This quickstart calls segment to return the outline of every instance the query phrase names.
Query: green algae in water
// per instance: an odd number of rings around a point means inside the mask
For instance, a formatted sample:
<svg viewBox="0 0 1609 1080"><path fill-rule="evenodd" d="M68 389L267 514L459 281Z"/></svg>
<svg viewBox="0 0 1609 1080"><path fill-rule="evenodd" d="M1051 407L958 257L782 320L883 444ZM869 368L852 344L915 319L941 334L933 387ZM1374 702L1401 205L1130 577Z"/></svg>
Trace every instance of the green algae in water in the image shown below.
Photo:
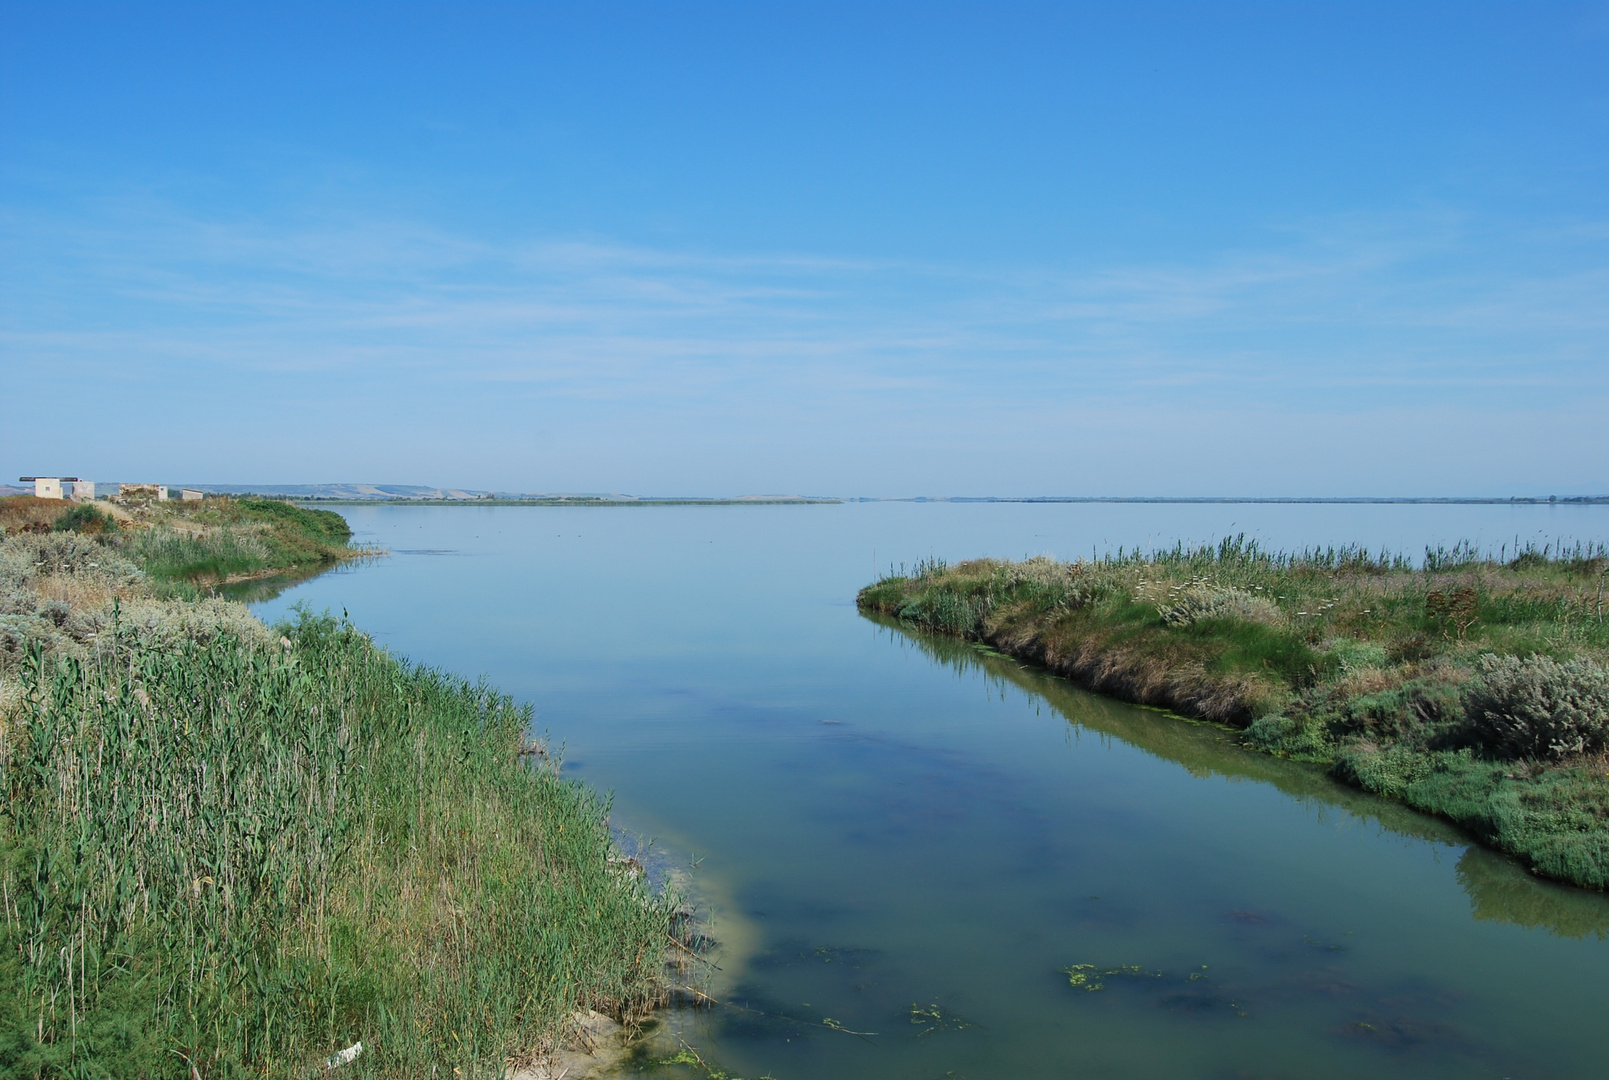
<svg viewBox="0 0 1609 1080"><path fill-rule="evenodd" d="M919 1039L938 1032L949 1031L960 1031L980 1026L944 1008L935 1002L925 1006L913 1002L910 1008L910 1022L921 1029L916 1033Z"/></svg>
<svg viewBox="0 0 1609 1080"><path fill-rule="evenodd" d="M1071 986L1089 992L1096 992L1105 989L1105 980L1119 977L1136 978L1163 978L1164 973L1159 970L1154 971L1145 969L1140 965L1123 965L1107 968L1099 968L1092 964L1076 964L1058 970L1067 975Z"/></svg>
<svg viewBox="0 0 1609 1080"><path fill-rule="evenodd" d="M1103 968L1092 964L1075 964L1058 970L1067 976L1071 988L1090 993L1106 990L1108 981L1116 979L1154 980L1157 985L1174 985L1178 988L1159 1002L1166 1008L1193 1010L1226 1008L1242 1019L1250 1015L1240 1002L1210 989L1207 965L1203 965L1180 978L1169 978L1164 971L1146 968L1142 965L1121 965Z"/></svg>
<svg viewBox="0 0 1609 1080"><path fill-rule="evenodd" d="M745 1080L745 1078L732 1074L709 1062L686 1042L680 1044L676 1052L665 1057L654 1059L652 1064L660 1069L678 1066L686 1067L707 1080ZM776 1080L767 1074L754 1080Z"/></svg>

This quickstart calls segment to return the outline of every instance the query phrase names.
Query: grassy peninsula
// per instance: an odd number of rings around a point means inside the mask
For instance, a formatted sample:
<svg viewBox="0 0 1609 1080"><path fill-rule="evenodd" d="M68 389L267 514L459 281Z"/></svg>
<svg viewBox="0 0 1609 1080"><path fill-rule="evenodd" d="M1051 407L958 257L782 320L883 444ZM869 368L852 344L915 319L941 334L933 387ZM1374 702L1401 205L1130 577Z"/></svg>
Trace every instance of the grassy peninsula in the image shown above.
<svg viewBox="0 0 1609 1080"><path fill-rule="evenodd" d="M72 532L92 536L120 550L138 564L143 574L170 593L193 593L252 579L315 574L340 561L374 553L351 544L351 531L341 514L271 499L212 497L197 501L111 500L83 503L19 496L0 499L0 530L7 532Z"/></svg>
<svg viewBox="0 0 1609 1080"><path fill-rule="evenodd" d="M359 1041L364 1048L340 1075L481 1076L542 1057L557 1047L588 1008L630 1020L662 1000L665 953L677 906L614 848L606 802L525 743L531 713L494 689L394 658L349 624L307 613L270 630L239 604L197 593L196 585L242 565L189 557L244 548L268 563L330 552L338 532L320 517L239 502L159 519L142 541L138 521L38 529L38 507L0 506L0 520L21 521L0 542L0 1077L308 1077Z"/></svg>
<svg viewBox="0 0 1609 1080"><path fill-rule="evenodd" d="M929 562L869 585L858 594L858 606L923 630L970 638L1114 697L1240 728L1246 746L1323 766L1345 781L1450 820L1492 847L1516 856L1539 875L1592 888L1609 888L1609 627L1605 619L1609 550L1580 548L1567 552L1527 549L1510 558L1482 556L1469 546L1428 552L1422 562L1349 548L1288 554L1265 552L1252 542L1232 538L1216 546L1066 563L1052 560Z"/></svg>

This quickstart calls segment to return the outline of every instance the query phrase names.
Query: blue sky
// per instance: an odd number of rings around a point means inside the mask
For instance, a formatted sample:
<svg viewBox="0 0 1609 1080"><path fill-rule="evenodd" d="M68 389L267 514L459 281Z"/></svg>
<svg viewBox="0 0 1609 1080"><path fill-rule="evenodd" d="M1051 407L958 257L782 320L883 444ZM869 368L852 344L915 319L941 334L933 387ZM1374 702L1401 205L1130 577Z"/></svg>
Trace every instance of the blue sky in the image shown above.
<svg viewBox="0 0 1609 1080"><path fill-rule="evenodd" d="M0 386L10 403L0 433L0 468L176 483L408 482L512 490L658 493L1327 495L1609 493L1609 5L1378 4L1242 6L835 4L0 4Z"/></svg>

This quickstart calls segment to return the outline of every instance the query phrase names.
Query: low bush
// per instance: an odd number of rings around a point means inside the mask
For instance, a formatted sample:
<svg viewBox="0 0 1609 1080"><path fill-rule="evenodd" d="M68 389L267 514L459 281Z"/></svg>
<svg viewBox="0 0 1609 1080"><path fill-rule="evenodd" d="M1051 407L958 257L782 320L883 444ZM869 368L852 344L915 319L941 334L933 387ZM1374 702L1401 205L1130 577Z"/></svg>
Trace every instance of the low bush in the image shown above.
<svg viewBox="0 0 1609 1080"><path fill-rule="evenodd" d="M269 632L245 607L209 597L188 602L152 597L145 574L116 547L108 547L73 531L43 534L25 533L0 539L0 678L17 672L31 644L37 645L48 660L67 658L83 660L107 656L119 641L137 649L170 652L188 644L207 645L224 633L249 644L266 644Z"/></svg>
<svg viewBox="0 0 1609 1080"><path fill-rule="evenodd" d="M351 530L344 517L334 511L314 509L281 500L247 498L234 501L234 505L242 512L259 519L283 522L311 535L335 542L343 542L351 536Z"/></svg>
<svg viewBox="0 0 1609 1080"><path fill-rule="evenodd" d="M1410 788L1429 777L1434 767L1430 757L1403 747L1391 747L1381 750L1368 746L1362 746L1343 751L1336 765L1335 774L1371 792L1399 799L1406 796Z"/></svg>
<svg viewBox="0 0 1609 1080"><path fill-rule="evenodd" d="M143 571L117 547L104 545L76 533L23 533L0 539L0 591L32 588L45 579L70 578L76 582L114 589L132 587L144 579Z"/></svg>
<svg viewBox="0 0 1609 1080"><path fill-rule="evenodd" d="M1342 752L1334 770L1337 776L1374 793L1402 800L1415 807L1456 822L1489 846L1518 857L1536 874L1600 890L1609 887L1609 785L1604 785L1602 772L1580 764L1531 772L1515 771L1510 763L1480 759L1469 750L1418 753L1402 747L1380 749L1358 745Z"/></svg>
<svg viewBox="0 0 1609 1080"><path fill-rule="evenodd" d="M1281 622L1278 608L1268 600L1241 589L1199 583L1180 589L1156 606L1162 621L1169 626L1182 627L1210 619L1236 619L1273 625Z"/></svg>
<svg viewBox="0 0 1609 1080"><path fill-rule="evenodd" d="M1488 654L1478 659L1478 677L1466 693L1466 708L1473 733L1495 752L1511 757L1555 760L1570 755L1602 751L1609 742L1609 669L1582 657L1561 663L1544 656L1524 658Z"/></svg>
<svg viewBox="0 0 1609 1080"><path fill-rule="evenodd" d="M1255 719L1246 729L1243 739L1245 744L1261 751L1298 760L1326 762L1334 757L1335 748L1323 724L1313 717L1293 718L1280 713Z"/></svg>
<svg viewBox="0 0 1609 1080"><path fill-rule="evenodd" d="M53 531L62 532L70 531L89 535L116 534L119 530L117 520L94 506L86 503L76 505L55 520L52 526Z"/></svg>
<svg viewBox="0 0 1609 1080"><path fill-rule="evenodd" d="M1460 687L1467 678L1467 671L1443 667L1424 672L1419 677L1368 692L1351 693L1355 680L1323 687L1308 703L1311 711L1326 718L1336 744L1353 738L1382 745L1401 744L1418 750L1468 744L1464 729Z"/></svg>

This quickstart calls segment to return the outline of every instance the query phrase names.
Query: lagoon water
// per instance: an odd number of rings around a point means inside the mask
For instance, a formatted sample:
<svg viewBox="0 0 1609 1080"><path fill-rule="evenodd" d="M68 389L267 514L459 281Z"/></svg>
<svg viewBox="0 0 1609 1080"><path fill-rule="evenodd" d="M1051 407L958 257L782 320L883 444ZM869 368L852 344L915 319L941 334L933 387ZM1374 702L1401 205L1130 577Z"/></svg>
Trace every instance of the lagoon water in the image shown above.
<svg viewBox="0 0 1609 1080"><path fill-rule="evenodd" d="M854 593L880 571L925 557L1076 555L1245 533L1281 549L1351 541L1413 553L1431 545L1609 540L1609 507L874 503L821 506L643 507L341 507L360 539L389 548L391 556L304 583L256 607L270 621L298 602L342 612L400 655L494 683L537 708L537 728L563 749L566 772L613 792L616 826L648 841L658 866L687 869L724 945L706 988L727 1005L675 1015L669 1026L710 1063L734 1075L785 1080L1224 1077L1600 1077L1609 1073L1609 899L1540 882L1442 824L1329 782L1318 771L1241 751L1222 730L1111 702L958 642L919 639L856 613Z"/></svg>

